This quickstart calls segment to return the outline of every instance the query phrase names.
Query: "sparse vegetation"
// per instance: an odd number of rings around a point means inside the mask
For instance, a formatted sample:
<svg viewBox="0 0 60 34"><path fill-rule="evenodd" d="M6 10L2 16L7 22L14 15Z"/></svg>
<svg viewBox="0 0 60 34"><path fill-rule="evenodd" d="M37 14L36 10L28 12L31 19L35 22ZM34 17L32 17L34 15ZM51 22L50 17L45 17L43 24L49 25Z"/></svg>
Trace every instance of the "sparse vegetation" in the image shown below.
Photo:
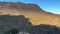
<svg viewBox="0 0 60 34"><path fill-rule="evenodd" d="M19 32L18 29L12 28L14 29L11 29L7 31L4 32L4 34L15 34Z"/></svg>
<svg viewBox="0 0 60 34"><path fill-rule="evenodd" d="M26 32L32 34L60 34L60 28L52 25L46 25L44 24L33 26L32 25L28 18L27 18L23 15L17 16L5 15L0 15L0 34L16 34L20 32Z"/></svg>
<svg viewBox="0 0 60 34"><path fill-rule="evenodd" d="M30 23L30 21L24 16L23 15L20 15L20 16L11 16L11 15L0 15L0 32L6 32L6 34L8 33L14 33L14 32L18 32L16 31L18 29L18 31L27 32L27 30L26 30L28 27L31 27L32 24ZM13 29L13 28L16 28L16 29ZM12 28L12 29L11 29ZM2 30L2 31L1 31ZM7 32L6 32L7 31Z"/></svg>
<svg viewBox="0 0 60 34"><path fill-rule="evenodd" d="M42 24L41 25L33 26L29 29L27 30L31 33L29 34L60 34L60 28L52 25L48 25Z"/></svg>

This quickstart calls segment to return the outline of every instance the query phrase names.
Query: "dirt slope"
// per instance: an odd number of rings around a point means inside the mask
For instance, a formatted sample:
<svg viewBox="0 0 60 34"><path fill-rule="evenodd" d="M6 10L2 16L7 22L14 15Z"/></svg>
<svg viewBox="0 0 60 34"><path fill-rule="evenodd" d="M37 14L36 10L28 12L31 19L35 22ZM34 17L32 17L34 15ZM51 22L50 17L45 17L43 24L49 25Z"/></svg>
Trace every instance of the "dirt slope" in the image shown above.
<svg viewBox="0 0 60 34"><path fill-rule="evenodd" d="M27 17L28 19L29 17L29 19L32 23L34 25L47 24L53 25L60 26L60 15L58 15L46 12L39 8L37 5L33 4L26 4L22 3L24 4L21 3L9 3L4 5L4 3L0 3L0 15L3 15L8 14L18 16L19 15L23 15ZM13 5L11 6L10 4L11 4ZM2 5L2 6L1 7L1 5ZM21 7L21 5L22 5L22 6ZM4 6L5 6L5 7L4 8ZM24 8L21 8L22 7Z"/></svg>

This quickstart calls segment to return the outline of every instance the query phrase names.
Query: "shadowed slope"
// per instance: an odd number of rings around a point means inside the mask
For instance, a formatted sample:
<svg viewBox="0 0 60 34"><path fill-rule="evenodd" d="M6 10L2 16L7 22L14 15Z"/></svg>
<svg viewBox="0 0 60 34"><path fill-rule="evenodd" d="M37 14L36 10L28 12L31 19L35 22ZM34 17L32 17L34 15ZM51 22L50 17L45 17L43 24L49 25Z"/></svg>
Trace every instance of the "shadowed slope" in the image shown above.
<svg viewBox="0 0 60 34"><path fill-rule="evenodd" d="M32 26L31 22L25 17L23 15L17 16L5 15L0 15L0 34L4 34L4 32L9 31L8 33L12 33L8 30L15 29L17 29L19 33L19 31L24 31L24 29L25 29ZM7 34L7 33L6 32L6 34Z"/></svg>
<svg viewBox="0 0 60 34"><path fill-rule="evenodd" d="M27 18L23 15L18 16L6 15L0 15L0 34L17 34L18 33L19 34L20 31L21 33L22 34L25 32L26 34L26 32L30 34L60 34L60 27L58 27L51 25L43 24L35 26L32 25L28 18Z"/></svg>
<svg viewBox="0 0 60 34"><path fill-rule="evenodd" d="M42 25L33 26L27 30L31 33L29 34L60 34L60 27L52 26L54 25L50 25L40 24Z"/></svg>

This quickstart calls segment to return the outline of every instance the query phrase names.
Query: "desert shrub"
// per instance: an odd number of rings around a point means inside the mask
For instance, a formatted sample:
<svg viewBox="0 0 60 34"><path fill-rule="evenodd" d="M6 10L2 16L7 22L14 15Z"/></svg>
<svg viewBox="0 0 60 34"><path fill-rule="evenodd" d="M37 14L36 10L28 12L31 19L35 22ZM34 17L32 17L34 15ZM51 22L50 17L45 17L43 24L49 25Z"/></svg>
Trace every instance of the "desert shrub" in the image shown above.
<svg viewBox="0 0 60 34"><path fill-rule="evenodd" d="M15 34L19 32L19 30L15 28L11 29L7 31L6 30L4 34Z"/></svg>
<svg viewBox="0 0 60 34"><path fill-rule="evenodd" d="M30 32L30 34L60 34L60 28L52 25L48 25L42 24L41 25L33 26L30 28L28 28L28 32Z"/></svg>

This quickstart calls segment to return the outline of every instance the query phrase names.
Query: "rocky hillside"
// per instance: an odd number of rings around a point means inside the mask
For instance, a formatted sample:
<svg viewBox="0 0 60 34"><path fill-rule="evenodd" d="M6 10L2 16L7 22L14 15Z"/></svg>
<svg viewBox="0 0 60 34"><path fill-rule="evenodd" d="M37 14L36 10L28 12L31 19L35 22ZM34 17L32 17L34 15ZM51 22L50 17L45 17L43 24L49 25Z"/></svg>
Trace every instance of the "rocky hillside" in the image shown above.
<svg viewBox="0 0 60 34"><path fill-rule="evenodd" d="M7 8L20 10L39 10L40 9L39 6L38 6L35 4L26 4L18 2L0 2L0 8Z"/></svg>
<svg viewBox="0 0 60 34"><path fill-rule="evenodd" d="M38 5L34 4L28 4L17 2L0 2L0 15L6 15L6 14L18 16L20 15L24 15L25 17L29 18L29 19L33 25L48 24L51 25L60 26L60 15L53 14L48 12L46 12L39 7Z"/></svg>

